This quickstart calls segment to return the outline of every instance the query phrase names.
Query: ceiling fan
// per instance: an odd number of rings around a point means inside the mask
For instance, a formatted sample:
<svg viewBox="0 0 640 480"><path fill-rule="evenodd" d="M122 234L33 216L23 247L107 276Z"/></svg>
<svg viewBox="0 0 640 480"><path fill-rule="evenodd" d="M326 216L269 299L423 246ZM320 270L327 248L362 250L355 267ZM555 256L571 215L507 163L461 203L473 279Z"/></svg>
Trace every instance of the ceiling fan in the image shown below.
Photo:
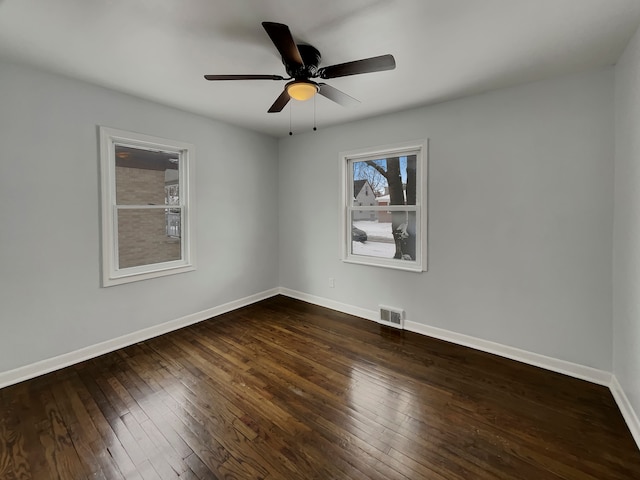
<svg viewBox="0 0 640 480"><path fill-rule="evenodd" d="M261 22L264 28L280 54L289 78L278 75L205 75L204 79L210 80L289 80L283 91L268 110L269 113L281 112L292 98L303 101L311 98L317 93L339 104L346 106L359 103L356 99L337 89L325 83L311 80L315 78L328 79L352 75L391 70L396 66L394 57L389 54L318 68L321 57L320 52L311 45L301 44L296 44L287 25L273 22Z"/></svg>

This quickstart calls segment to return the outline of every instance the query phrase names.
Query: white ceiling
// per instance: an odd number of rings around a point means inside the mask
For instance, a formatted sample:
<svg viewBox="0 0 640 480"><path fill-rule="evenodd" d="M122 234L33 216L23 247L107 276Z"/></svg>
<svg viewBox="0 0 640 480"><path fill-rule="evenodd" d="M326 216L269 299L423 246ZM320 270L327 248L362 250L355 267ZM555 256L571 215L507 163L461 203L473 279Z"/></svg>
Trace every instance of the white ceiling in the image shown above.
<svg viewBox="0 0 640 480"><path fill-rule="evenodd" d="M294 133L310 130L313 124L313 102L293 102L280 113L270 114L266 111L283 89L284 81L209 82L203 79L203 74L286 74L277 52L261 25L262 20L288 24L297 43L310 43L321 51L323 66L389 53L395 55L396 70L334 79L326 82L361 101L357 107L344 108L321 96L316 99L317 128L507 86L614 64L640 22L640 0L95 0L0 0L0 58L24 63L277 136L287 135L291 115Z"/></svg>

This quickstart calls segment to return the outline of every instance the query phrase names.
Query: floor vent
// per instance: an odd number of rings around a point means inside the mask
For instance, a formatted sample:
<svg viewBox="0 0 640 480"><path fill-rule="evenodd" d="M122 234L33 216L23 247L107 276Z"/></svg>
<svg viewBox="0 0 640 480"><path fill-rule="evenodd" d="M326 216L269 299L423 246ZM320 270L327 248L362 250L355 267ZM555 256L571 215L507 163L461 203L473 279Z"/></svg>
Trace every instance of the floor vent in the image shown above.
<svg viewBox="0 0 640 480"><path fill-rule="evenodd" d="M404 328L404 312L402 309L380 305L379 304L380 314L380 323L398 328Z"/></svg>

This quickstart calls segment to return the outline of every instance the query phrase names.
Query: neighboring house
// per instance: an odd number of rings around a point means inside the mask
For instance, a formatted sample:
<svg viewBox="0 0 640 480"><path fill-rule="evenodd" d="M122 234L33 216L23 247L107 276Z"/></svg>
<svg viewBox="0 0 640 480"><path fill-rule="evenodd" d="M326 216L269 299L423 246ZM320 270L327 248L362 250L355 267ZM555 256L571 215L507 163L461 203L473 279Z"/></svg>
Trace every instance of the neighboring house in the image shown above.
<svg viewBox="0 0 640 480"><path fill-rule="evenodd" d="M127 209L118 212L118 266L124 268L157 263L179 259L181 254L180 231L180 214L167 209L146 210L140 209ZM168 158L163 158L164 152L147 152L143 150L117 146L116 151L116 189L117 201L123 205L161 205L178 203L178 166Z"/></svg>
<svg viewBox="0 0 640 480"><path fill-rule="evenodd" d="M389 189L387 185L384 190L384 194L376 198L377 204L379 206L385 206L390 205L390 198ZM381 223L389 223L392 221L391 212L389 211L378 212L378 221ZM406 201L406 183L403 183L403 192L405 196Z"/></svg>
<svg viewBox="0 0 640 480"><path fill-rule="evenodd" d="M369 180L354 180L354 206L377 206L376 198L373 189L368 181ZM353 214L353 220L376 220L376 212L372 211L368 211L355 211Z"/></svg>
<svg viewBox="0 0 640 480"><path fill-rule="evenodd" d="M379 211L378 214L378 222L383 223L389 223L392 221L391 216L391 211ZM376 199L378 206L386 206L390 204L390 196L387 192L387 194L377 197Z"/></svg>

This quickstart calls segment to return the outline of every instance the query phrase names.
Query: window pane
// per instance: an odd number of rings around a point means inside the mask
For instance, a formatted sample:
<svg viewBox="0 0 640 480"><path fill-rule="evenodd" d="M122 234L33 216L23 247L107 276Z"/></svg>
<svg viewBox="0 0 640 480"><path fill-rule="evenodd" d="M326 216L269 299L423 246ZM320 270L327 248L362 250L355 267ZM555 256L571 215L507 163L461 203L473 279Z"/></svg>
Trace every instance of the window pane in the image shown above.
<svg viewBox="0 0 640 480"><path fill-rule="evenodd" d="M181 210L178 208L172 208L170 209L165 209L165 217L166 232L167 236L177 238L181 237Z"/></svg>
<svg viewBox="0 0 640 480"><path fill-rule="evenodd" d="M352 197L352 206L399 205L416 205L416 155L401 156L361 161L352 161L353 186Z"/></svg>
<svg viewBox="0 0 640 480"><path fill-rule="evenodd" d="M173 261L181 259L181 249L180 224L181 210L177 208L167 209L160 208L156 209L118 209L117 219L118 231L118 264L120 269L129 267Z"/></svg>
<svg viewBox="0 0 640 480"><path fill-rule="evenodd" d="M374 214L374 218L370 219L361 218L357 210L352 212L352 227L351 254L383 258L392 258L416 261L416 233L417 229L416 220L416 211L378 212L365 212Z"/></svg>
<svg viewBox="0 0 640 480"><path fill-rule="evenodd" d="M116 169L116 205L161 205L166 204L175 205L179 204L179 154L174 152L152 151L125 146L115 145Z"/></svg>

